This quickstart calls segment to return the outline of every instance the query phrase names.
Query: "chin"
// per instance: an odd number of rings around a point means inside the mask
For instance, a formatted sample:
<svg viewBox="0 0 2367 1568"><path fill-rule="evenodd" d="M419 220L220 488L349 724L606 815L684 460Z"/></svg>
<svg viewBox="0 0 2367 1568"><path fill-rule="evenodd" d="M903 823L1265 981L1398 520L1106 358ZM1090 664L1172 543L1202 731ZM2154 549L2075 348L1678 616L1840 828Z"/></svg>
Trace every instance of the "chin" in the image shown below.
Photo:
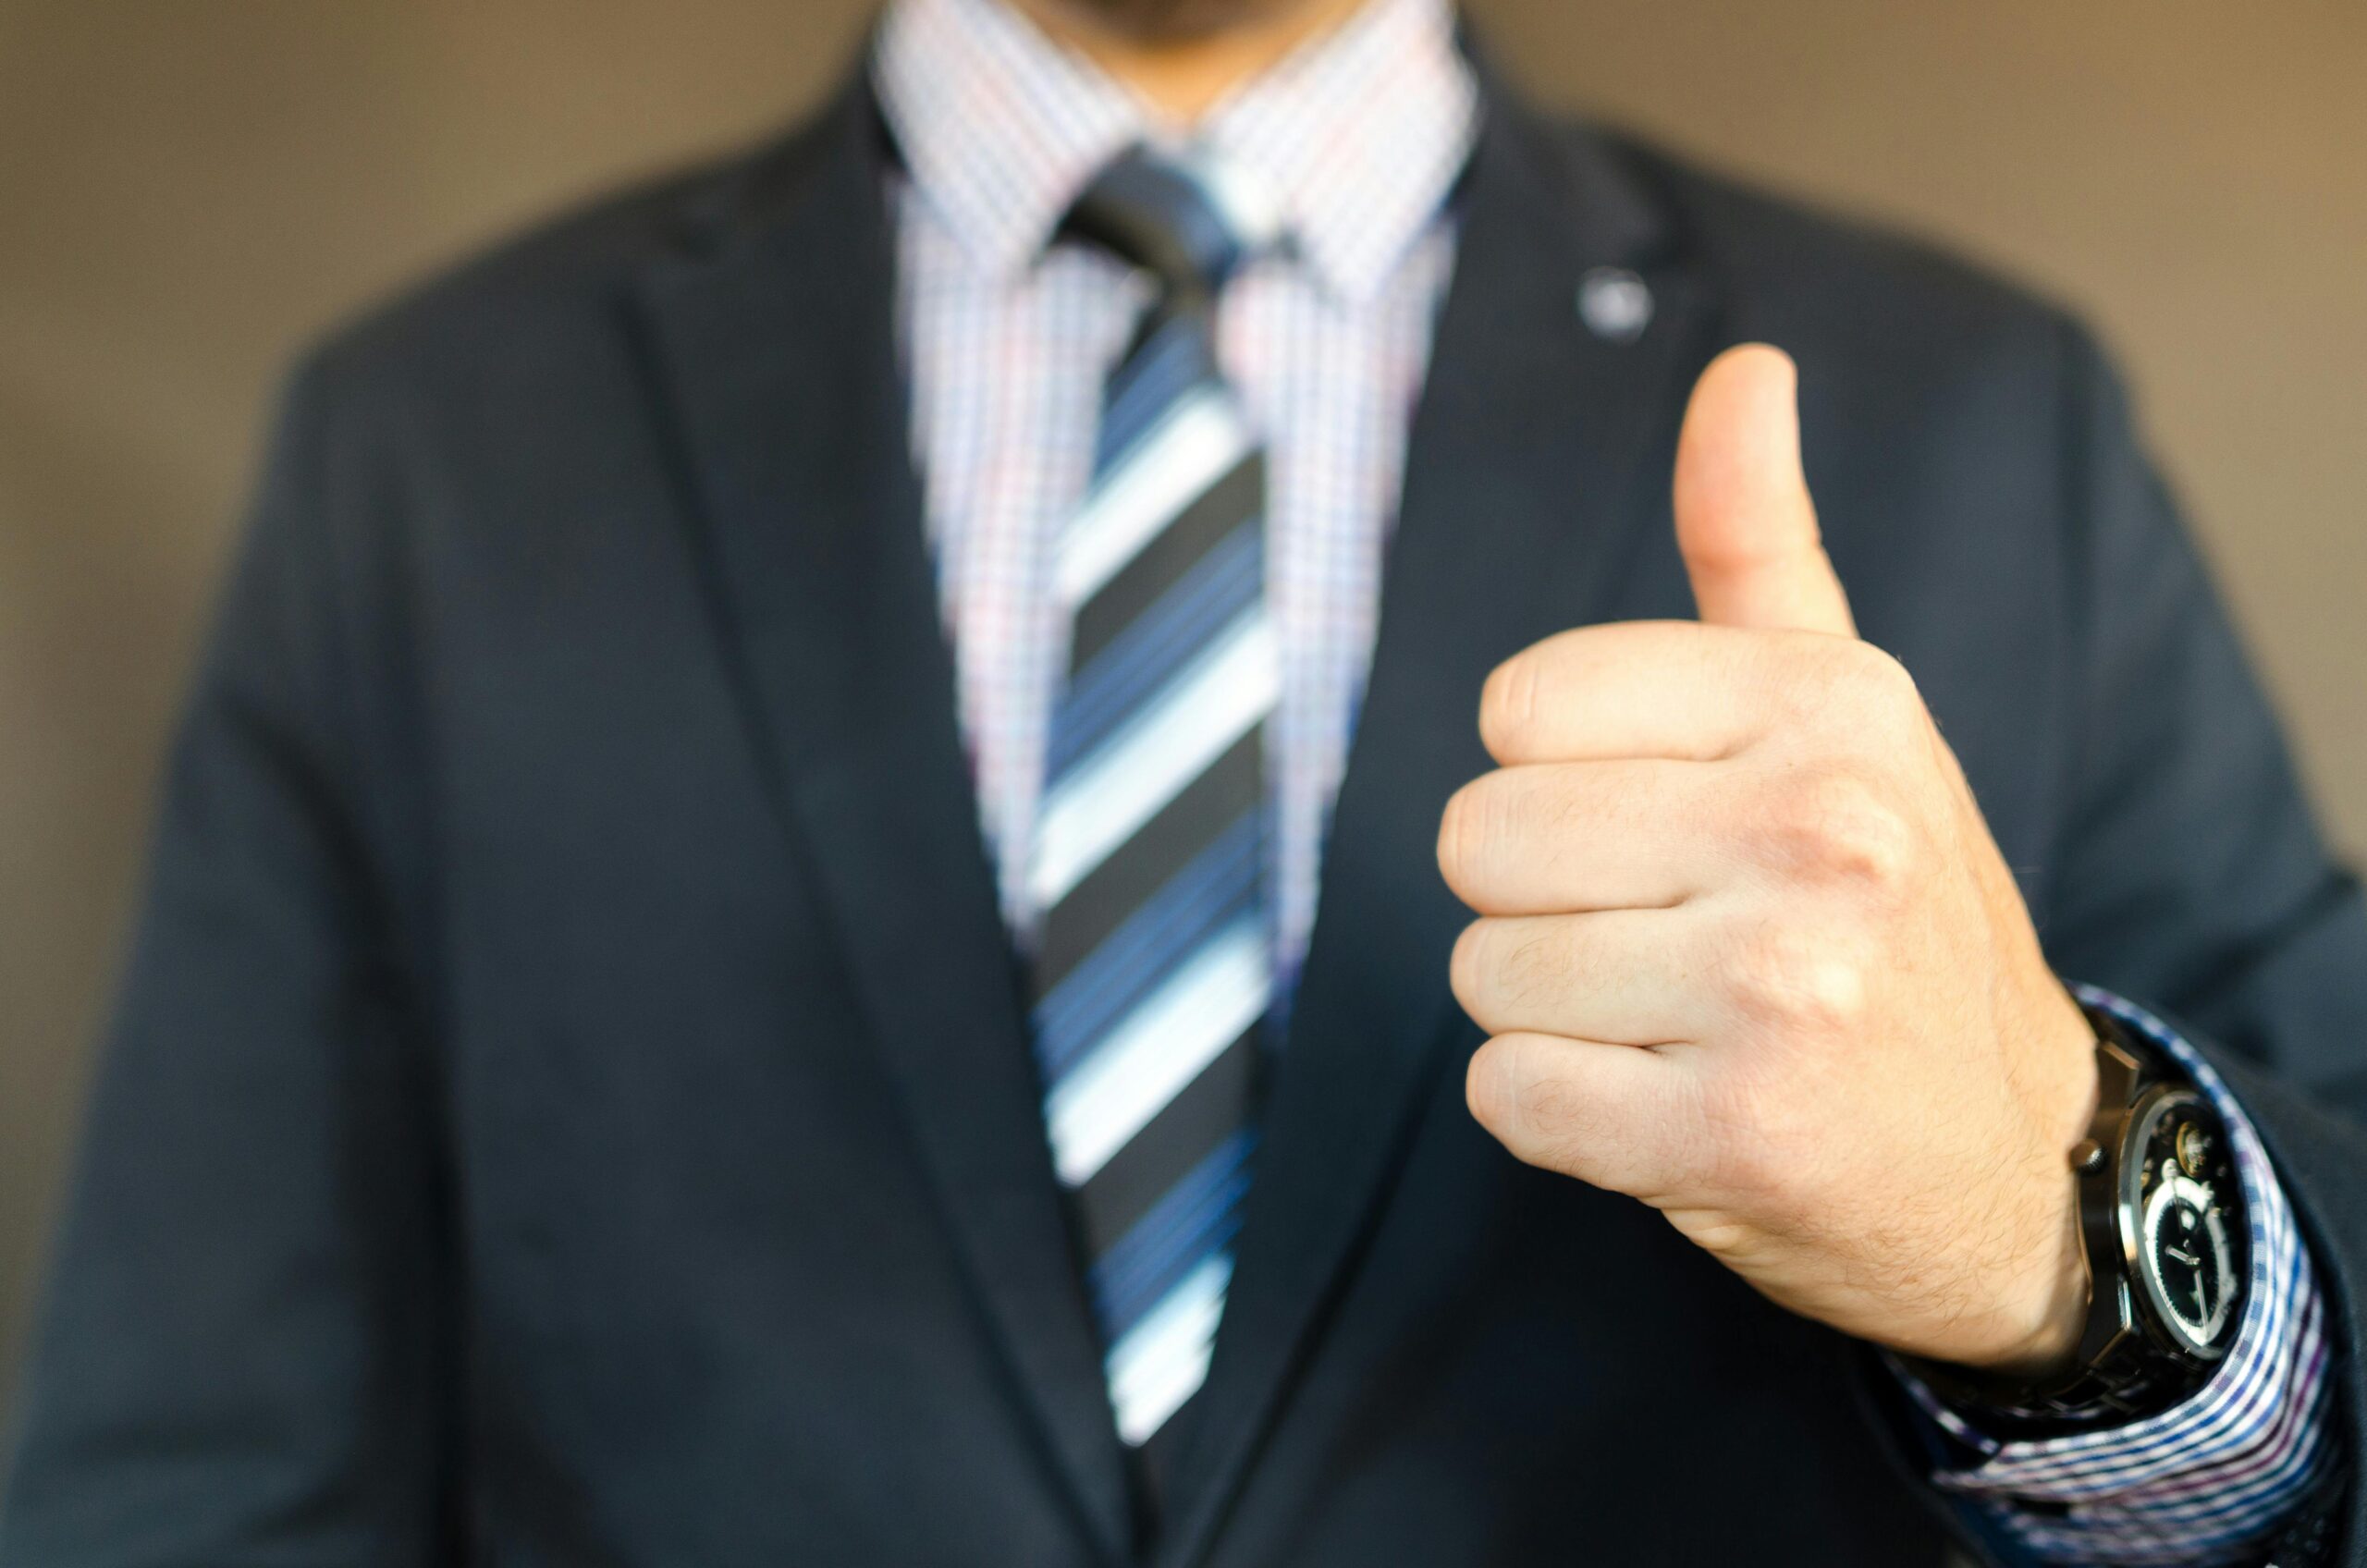
<svg viewBox="0 0 2367 1568"><path fill-rule="evenodd" d="M1219 34L1245 24L1269 20L1305 7L1306 0L1049 0L1050 4L1093 22L1105 30L1144 43L1185 42Z"/></svg>

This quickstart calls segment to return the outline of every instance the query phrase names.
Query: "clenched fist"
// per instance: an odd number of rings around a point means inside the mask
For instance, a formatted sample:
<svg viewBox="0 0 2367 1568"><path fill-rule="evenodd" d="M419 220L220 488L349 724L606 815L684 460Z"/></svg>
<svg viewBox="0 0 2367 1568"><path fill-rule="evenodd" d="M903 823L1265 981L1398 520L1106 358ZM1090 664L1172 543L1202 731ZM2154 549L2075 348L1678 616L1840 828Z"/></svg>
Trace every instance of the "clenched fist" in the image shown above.
<svg viewBox="0 0 2367 1568"><path fill-rule="evenodd" d="M1800 463L1792 363L1774 349L1729 349L1705 371L1688 408L1675 473L1675 524L1702 621L1590 626L1541 642L1494 670L1481 696L1480 729L1499 768L1459 790L1444 814L1438 853L1449 885L1479 916L1456 944L1452 984L1466 1011L1492 1036L1469 1064L1471 1111L1519 1158L1642 1200L1777 1304L1871 1341L1940 1360L2038 1373L2075 1343L2086 1297L2067 1151L2084 1133L2095 1096L2092 1034L2042 957L2028 914L1956 761L1900 664L1858 639L1843 591L1823 552Z"/></svg>

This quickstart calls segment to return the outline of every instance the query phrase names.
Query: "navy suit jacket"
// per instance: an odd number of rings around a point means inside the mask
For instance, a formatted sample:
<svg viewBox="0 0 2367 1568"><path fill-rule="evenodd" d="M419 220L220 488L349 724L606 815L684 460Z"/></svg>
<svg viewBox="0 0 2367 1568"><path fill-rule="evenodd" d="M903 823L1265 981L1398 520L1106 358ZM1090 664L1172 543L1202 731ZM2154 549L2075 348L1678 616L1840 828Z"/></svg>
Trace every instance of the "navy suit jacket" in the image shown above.
<svg viewBox="0 0 2367 1568"><path fill-rule="evenodd" d="M1960 755L2059 969L2174 1012L2225 1068L2273 1145L2354 1351L2367 1218L2367 917L2313 828L2276 728L2091 340L2058 313L1913 246L1811 215L1490 92L1390 557L1376 654L1211 1377L1190 1413L1164 1528L1142 1541L1041 1125L1019 982L980 839L910 459L877 113L859 85L784 143L590 209L341 332L296 375L247 543L172 757L144 917L102 1068L24 1403L0 1552L9 1568L230 1564L1184 1564L1882 1563L1938 1560L1945 1525L1842 1338L1772 1306L1639 1205L1514 1162L1466 1113L1461 1066L1478 1037L1448 994L1448 949L1466 917L1434 869L1435 826L1450 791L1484 769L1474 704L1494 662L1575 623L1689 614L1667 494L1684 394L1715 349L1765 338L1798 358L1810 479L1865 632L1909 666ZM1656 308L1632 340L1596 335L1574 308L1581 278L1604 266L1638 274Z"/></svg>

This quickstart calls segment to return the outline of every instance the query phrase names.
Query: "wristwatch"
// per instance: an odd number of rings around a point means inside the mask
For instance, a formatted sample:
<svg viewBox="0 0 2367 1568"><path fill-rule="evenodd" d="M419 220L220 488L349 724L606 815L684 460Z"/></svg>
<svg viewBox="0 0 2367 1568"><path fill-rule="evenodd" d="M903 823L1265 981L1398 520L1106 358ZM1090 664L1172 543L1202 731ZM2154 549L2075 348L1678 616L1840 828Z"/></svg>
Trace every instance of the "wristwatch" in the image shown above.
<svg viewBox="0 0 2367 1568"><path fill-rule="evenodd" d="M2232 1143L2214 1106L2173 1063L2109 1012L2086 1008L2097 1038L2098 1106L2087 1135L2069 1152L2089 1283L2087 1322L2069 1368L2038 1383L1920 1360L1914 1366L1927 1385L1999 1438L2062 1435L2158 1414L2196 1390L2237 1339L2247 1292L2249 1227Z"/></svg>

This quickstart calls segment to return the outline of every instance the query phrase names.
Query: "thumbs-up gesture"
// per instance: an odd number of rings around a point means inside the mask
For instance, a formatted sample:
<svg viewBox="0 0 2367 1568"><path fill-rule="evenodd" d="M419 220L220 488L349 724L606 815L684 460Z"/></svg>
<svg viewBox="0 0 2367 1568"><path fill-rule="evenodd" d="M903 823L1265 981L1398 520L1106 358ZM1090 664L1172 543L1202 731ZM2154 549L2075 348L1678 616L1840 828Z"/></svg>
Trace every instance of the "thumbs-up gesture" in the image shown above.
<svg viewBox="0 0 2367 1568"><path fill-rule="evenodd" d="M1752 345L1726 351L1704 372L1688 407L1675 472L1675 525L1701 621L1588 626L1535 644L1493 671L1481 696L1481 734L1500 767L1460 790L1445 812L1438 851L1448 884L1478 915L1453 954L1454 993L1490 1038L1471 1061L1466 1092L1475 1116L1519 1158L1639 1199L1778 1304L1866 1340L1943 1361L2039 1372L2075 1343L2086 1295L2067 1151L2085 1132L2095 1092L2091 1033L2042 958L2026 909L1954 758L1901 665L1858 639L1844 591L1824 554L1801 466L1792 362L1776 349Z"/></svg>

